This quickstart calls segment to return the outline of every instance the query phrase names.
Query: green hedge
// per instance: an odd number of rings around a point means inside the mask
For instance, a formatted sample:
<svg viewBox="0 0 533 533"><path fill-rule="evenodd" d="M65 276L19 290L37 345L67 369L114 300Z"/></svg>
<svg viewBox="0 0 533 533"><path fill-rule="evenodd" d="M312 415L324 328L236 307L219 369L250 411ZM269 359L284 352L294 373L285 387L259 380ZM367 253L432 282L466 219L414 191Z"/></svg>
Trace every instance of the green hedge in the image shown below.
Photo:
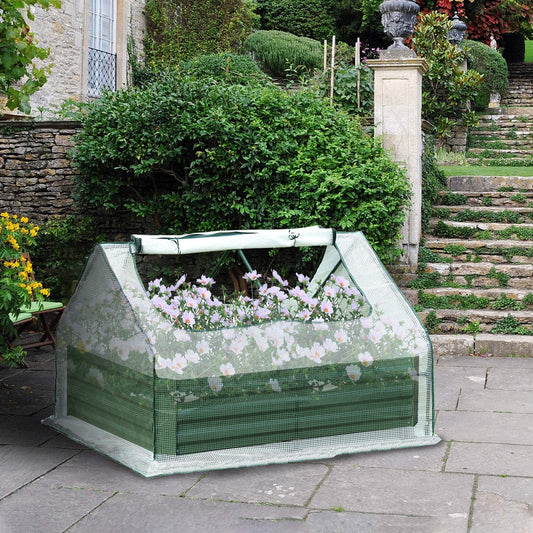
<svg viewBox="0 0 533 533"><path fill-rule="evenodd" d="M409 197L409 186L405 176L372 137L365 134L359 124L345 113L329 106L327 101L307 91L288 92L272 85L233 85L206 78L200 80L168 73L144 89L123 90L107 94L88 109L73 156L80 172L77 182L77 196L90 205L102 205L113 211L126 208L141 216L156 216L162 232L181 232L250 228L280 228L318 224L344 230L362 230L385 261L398 253L395 248L404 218L404 209Z"/></svg>
<svg viewBox="0 0 533 533"><path fill-rule="evenodd" d="M323 44L318 41L304 37L299 37L290 33L272 30L268 31L256 31L244 41L244 48L253 53L265 70L275 76L285 77L289 69L294 70L310 72L323 66Z"/></svg>
<svg viewBox="0 0 533 533"><path fill-rule="evenodd" d="M478 72L483 75L483 79L479 87L475 102L477 108L483 108L487 107L489 102L491 93L496 93L503 94L507 88L508 82L508 74L507 63L500 53L481 42L465 40L464 45L467 52L468 67Z"/></svg>
<svg viewBox="0 0 533 533"><path fill-rule="evenodd" d="M335 32L335 21L332 12L332 2L325 0L257 0L257 10L261 18L261 28L265 30L279 30L292 33L296 35L322 40L331 37Z"/></svg>

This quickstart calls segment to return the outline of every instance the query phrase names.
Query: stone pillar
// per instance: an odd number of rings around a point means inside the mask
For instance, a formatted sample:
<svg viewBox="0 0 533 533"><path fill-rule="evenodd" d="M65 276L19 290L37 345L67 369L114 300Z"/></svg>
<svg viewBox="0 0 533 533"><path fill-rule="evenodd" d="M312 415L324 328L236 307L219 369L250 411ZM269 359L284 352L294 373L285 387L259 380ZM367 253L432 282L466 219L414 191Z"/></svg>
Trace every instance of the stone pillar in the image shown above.
<svg viewBox="0 0 533 533"><path fill-rule="evenodd" d="M402 231L402 246L405 251L401 261L412 271L416 270L421 232L422 177L422 121L421 117L422 99L422 76L427 70L427 64L424 59L416 57L410 49L403 52L384 51L379 60L373 60L366 62L374 71L374 113L375 135L381 138L383 146L391 155L394 161L405 169L412 188L411 204Z"/></svg>

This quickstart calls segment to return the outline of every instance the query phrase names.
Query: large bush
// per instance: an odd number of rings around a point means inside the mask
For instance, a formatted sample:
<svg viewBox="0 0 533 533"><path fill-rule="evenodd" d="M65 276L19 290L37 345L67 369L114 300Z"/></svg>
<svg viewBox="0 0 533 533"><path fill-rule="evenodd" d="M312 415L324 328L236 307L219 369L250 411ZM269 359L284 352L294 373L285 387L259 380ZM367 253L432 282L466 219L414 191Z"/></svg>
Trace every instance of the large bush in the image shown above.
<svg viewBox="0 0 533 533"><path fill-rule="evenodd" d="M403 212L409 197L409 185L404 175L371 137L364 133L358 123L309 91L287 92L272 85L231 85L208 79L201 80L168 74L144 89L124 90L107 94L90 107L77 140L74 158L80 172L77 187L78 196L90 205L103 205L112 210L125 208L143 216L157 216L162 232L180 232L251 228L278 228L317 224L344 230L362 230L384 260L397 254L395 247L404 218Z"/></svg>
<svg viewBox="0 0 533 533"><path fill-rule="evenodd" d="M264 69L274 76L285 77L288 71L303 73L310 73L314 70L323 66L323 44L316 40L305 37L300 37L283 31L269 30L262 30L254 33L248 37L244 43L244 48L253 53Z"/></svg>
<svg viewBox="0 0 533 533"><path fill-rule="evenodd" d="M476 107L483 108L487 106L489 102L491 93L497 93L502 94L506 91L508 83L508 73L507 64L505 60L499 52L480 42L468 40L464 40L464 45L467 51L468 61L468 67L480 73L483 77L482 81L478 89L478 93L476 99Z"/></svg>
<svg viewBox="0 0 533 533"><path fill-rule="evenodd" d="M334 26L334 20L331 8L331 2L324 0L257 0L257 10L261 18L261 28L265 30L279 30L314 39L324 39L329 38L335 33Z"/></svg>
<svg viewBox="0 0 533 533"><path fill-rule="evenodd" d="M466 53L462 48L449 43L447 35L451 28L451 22L446 15L432 12L420 16L412 39L413 46L418 55L426 59L429 69L423 79L422 108L423 117L433 125L439 138L447 136L458 123L468 126L475 123L475 116L473 112L468 111L468 102L475 98L482 78L479 73L473 70L464 70L463 65L466 58Z"/></svg>

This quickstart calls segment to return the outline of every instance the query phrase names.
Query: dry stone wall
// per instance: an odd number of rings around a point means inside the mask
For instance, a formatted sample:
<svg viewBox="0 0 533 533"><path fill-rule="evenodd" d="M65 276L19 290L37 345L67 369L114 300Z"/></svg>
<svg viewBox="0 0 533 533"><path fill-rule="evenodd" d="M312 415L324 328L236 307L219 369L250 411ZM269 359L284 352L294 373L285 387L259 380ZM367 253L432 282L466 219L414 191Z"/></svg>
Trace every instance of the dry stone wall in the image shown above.
<svg viewBox="0 0 533 533"><path fill-rule="evenodd" d="M36 223L41 224L54 215L65 216L78 213L72 198L74 168L67 154L73 145L73 136L77 131L80 124L73 122L1 122L0 127L0 210L28 216Z"/></svg>
<svg viewBox="0 0 533 533"><path fill-rule="evenodd" d="M32 222L41 225L47 221L72 215L94 215L98 223L100 232L111 240L128 239L131 232L150 232L150 223L138 219L127 213L115 214L111 216L105 212L87 211L75 203L73 197L75 169L69 156L69 152L74 146L73 138L80 128L79 122L65 121L36 122L24 121L1 121L0 126L0 212L6 211L29 217Z"/></svg>

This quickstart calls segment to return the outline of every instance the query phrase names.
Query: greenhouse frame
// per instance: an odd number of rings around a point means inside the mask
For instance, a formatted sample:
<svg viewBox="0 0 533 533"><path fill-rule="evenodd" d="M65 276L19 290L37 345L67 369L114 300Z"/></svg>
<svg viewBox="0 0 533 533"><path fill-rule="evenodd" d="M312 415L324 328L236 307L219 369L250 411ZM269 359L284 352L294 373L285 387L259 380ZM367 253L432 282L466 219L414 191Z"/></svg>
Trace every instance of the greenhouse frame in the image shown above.
<svg viewBox="0 0 533 533"><path fill-rule="evenodd" d="M344 233L318 227L285 230L248 230L176 235L133 235L129 243L98 244L90 257L75 292L57 328L55 412L42 423L128 467L146 477L189 472L329 458L348 453L432 445L440 441L434 432L433 363L431 342L418 317L391 278L361 232ZM155 305L138 271L137 260L172 255L199 257L206 253L235 251L250 270L247 251L318 247L324 252L318 267L303 291L295 288L282 304L284 316L235 326L199 327L162 312L163 305ZM321 309L326 319L308 319L295 311L303 301ZM339 304L338 314L327 306L341 292L359 297L359 304ZM263 285L263 293L280 294L280 288L267 290Z"/></svg>

